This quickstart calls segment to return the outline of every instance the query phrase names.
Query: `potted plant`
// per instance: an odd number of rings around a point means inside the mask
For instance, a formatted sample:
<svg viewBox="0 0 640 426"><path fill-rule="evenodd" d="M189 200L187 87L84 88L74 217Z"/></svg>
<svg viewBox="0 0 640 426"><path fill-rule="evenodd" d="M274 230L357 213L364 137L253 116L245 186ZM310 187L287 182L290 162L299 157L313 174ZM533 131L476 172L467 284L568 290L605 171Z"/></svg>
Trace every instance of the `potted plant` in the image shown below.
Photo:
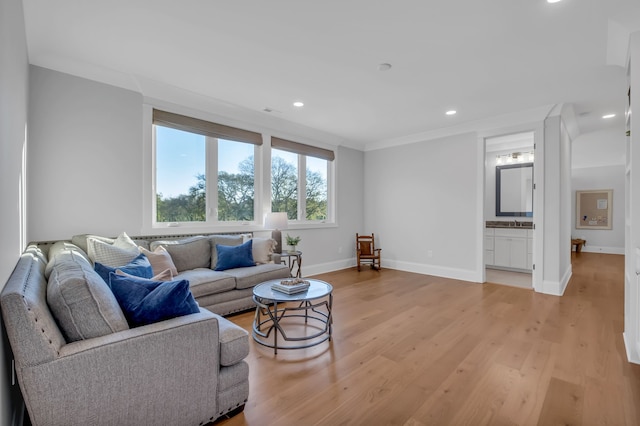
<svg viewBox="0 0 640 426"><path fill-rule="evenodd" d="M302 239L298 236L292 237L288 234L286 236L286 242L289 247L290 245L290 248L289 252L294 254L297 250L296 251L296 247Z"/></svg>

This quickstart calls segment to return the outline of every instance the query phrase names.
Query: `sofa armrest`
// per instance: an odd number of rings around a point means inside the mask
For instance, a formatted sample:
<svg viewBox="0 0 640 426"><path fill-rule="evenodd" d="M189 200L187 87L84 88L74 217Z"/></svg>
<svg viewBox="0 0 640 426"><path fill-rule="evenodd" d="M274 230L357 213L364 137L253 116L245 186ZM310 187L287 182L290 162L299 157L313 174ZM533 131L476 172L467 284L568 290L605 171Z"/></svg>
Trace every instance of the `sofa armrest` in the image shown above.
<svg viewBox="0 0 640 426"><path fill-rule="evenodd" d="M198 313L63 346L57 360L33 366L22 366L18 374L33 424L61 425L112 424L198 424L210 422L217 417L216 396L218 384L219 358L219 336L217 316L203 310Z"/></svg>

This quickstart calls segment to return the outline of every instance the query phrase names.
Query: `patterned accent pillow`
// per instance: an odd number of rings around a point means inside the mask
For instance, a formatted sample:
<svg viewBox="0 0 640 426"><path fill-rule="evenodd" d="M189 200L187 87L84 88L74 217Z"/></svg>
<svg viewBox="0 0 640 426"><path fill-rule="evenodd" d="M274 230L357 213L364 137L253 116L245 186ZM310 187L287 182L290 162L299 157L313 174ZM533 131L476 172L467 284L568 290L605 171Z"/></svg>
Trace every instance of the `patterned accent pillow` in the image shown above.
<svg viewBox="0 0 640 426"><path fill-rule="evenodd" d="M87 238L88 255L92 262L98 262L104 265L114 267L125 265L138 256L139 252L137 244L124 232L111 244L92 237Z"/></svg>

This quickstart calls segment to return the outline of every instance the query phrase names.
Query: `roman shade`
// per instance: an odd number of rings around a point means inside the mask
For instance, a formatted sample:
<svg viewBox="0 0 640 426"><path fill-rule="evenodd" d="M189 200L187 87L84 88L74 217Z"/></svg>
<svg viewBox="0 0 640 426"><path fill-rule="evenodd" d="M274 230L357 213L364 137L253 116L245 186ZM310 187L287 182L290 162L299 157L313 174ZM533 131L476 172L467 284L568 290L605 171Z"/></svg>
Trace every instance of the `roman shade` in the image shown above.
<svg viewBox="0 0 640 426"><path fill-rule="evenodd" d="M211 137L235 141L248 143L256 145L262 145L262 135L259 133L207 121L161 110L153 109L153 124L159 125Z"/></svg>
<svg viewBox="0 0 640 426"><path fill-rule="evenodd" d="M303 155L310 156L331 161L335 160L335 153L331 150L316 147L279 138L275 137L271 137L271 147L285 151Z"/></svg>

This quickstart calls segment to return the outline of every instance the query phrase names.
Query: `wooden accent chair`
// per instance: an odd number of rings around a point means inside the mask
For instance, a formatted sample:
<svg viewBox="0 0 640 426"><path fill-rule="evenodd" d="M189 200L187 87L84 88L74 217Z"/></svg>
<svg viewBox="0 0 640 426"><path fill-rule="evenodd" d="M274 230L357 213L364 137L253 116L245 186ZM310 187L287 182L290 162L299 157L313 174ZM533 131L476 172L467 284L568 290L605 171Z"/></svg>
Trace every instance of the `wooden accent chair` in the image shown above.
<svg viewBox="0 0 640 426"><path fill-rule="evenodd" d="M381 248L375 248L375 241L374 234L360 236L357 232L356 234L357 267L360 272L362 263L369 263L373 269L380 270L381 268Z"/></svg>

